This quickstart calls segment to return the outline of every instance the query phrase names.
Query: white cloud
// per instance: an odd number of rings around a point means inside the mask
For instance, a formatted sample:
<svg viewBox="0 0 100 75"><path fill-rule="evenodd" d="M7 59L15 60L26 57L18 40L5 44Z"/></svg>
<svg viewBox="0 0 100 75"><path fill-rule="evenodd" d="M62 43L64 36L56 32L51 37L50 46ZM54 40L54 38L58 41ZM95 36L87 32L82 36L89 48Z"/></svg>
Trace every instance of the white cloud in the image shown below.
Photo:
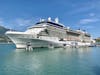
<svg viewBox="0 0 100 75"><path fill-rule="evenodd" d="M81 19L79 22L79 24L86 24L95 22L100 21L100 19L94 19L96 18L92 19Z"/></svg>
<svg viewBox="0 0 100 75"><path fill-rule="evenodd" d="M0 26L3 26L10 29L18 30L23 31L27 29L27 27L29 27L33 25L35 25L33 24L39 21L39 18L37 17L34 18L26 18L28 19L23 18L11 19L7 20L7 19L0 18Z"/></svg>
<svg viewBox="0 0 100 75"><path fill-rule="evenodd" d="M35 17L37 18L26 18L28 19L23 18L19 18L12 20L9 21L9 27L10 25L12 29L23 31L27 29L27 27L29 27L33 25L37 22L38 19L39 21L39 18Z"/></svg>
<svg viewBox="0 0 100 75"><path fill-rule="evenodd" d="M16 24L20 26L27 26L33 23L34 20L32 19L24 19L21 18L17 19L13 22Z"/></svg>
<svg viewBox="0 0 100 75"><path fill-rule="evenodd" d="M72 6L74 4L74 7L65 13L67 13L69 15L73 15L85 12L90 11L95 9L98 10L100 9L99 6L100 8L100 1L98 0L97 1L93 0L95 1L91 0L93 1L82 2L78 4L77 3L75 4L76 3L72 3ZM91 16L95 16L95 14L93 13L88 14Z"/></svg>

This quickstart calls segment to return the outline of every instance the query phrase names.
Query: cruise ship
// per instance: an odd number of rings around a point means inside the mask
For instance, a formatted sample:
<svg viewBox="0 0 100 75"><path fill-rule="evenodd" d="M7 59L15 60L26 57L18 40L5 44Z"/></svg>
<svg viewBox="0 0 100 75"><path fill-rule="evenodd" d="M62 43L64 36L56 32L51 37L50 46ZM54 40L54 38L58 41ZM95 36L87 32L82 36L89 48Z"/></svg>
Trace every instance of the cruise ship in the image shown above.
<svg viewBox="0 0 100 75"><path fill-rule="evenodd" d="M49 47L47 48L52 47L52 48L59 47L65 47L70 46L68 47L84 46L90 46L92 41L91 36L90 34L86 32L79 29L80 30L73 30L69 27L65 27L63 24L59 23L59 19L57 18L56 17L54 21L52 21L50 17L47 20L43 19L42 19L34 25L30 27L24 32L12 31L8 31L5 33L13 42L16 46L16 48L25 48L29 46L33 47L31 48L42 47Z"/></svg>

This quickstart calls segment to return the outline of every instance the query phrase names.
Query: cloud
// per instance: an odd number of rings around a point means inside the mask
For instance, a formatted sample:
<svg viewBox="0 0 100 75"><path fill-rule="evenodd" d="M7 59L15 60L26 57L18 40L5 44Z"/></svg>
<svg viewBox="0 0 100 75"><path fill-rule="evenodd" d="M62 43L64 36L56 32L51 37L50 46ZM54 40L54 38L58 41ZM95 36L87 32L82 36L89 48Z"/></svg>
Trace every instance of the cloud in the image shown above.
<svg viewBox="0 0 100 75"><path fill-rule="evenodd" d="M18 19L10 20L9 23L11 28L17 30L23 31L27 29L27 27L32 26L35 22L34 18L25 19L23 18L16 18Z"/></svg>
<svg viewBox="0 0 100 75"><path fill-rule="evenodd" d="M76 8L69 12L67 13L71 15L77 14L83 12L85 12L89 10L93 9L93 7L79 7L81 8Z"/></svg>
<svg viewBox="0 0 100 75"><path fill-rule="evenodd" d="M99 10L100 5L100 1L94 1L96 0L92 1L94 0L90 1L85 1L87 2L83 1L85 2L80 2L75 4L76 3L72 3L72 5L74 5L74 7L65 13L67 13L69 15L73 15L85 12L89 12L88 11L90 12L92 10ZM90 13L90 16L94 16L95 14L94 13Z"/></svg>
<svg viewBox="0 0 100 75"><path fill-rule="evenodd" d="M21 18L17 19L13 22L16 24L20 26L27 26L33 23L34 20L32 19L24 19Z"/></svg>
<svg viewBox="0 0 100 75"><path fill-rule="evenodd" d="M88 19L81 19L79 22L79 24L87 24L100 21L100 19L95 19L97 18L91 19L92 18Z"/></svg>
<svg viewBox="0 0 100 75"><path fill-rule="evenodd" d="M0 18L0 26L6 27L6 28L20 31L24 31L29 27L33 25L37 22L38 22L40 18L38 17L32 17L30 18L20 18L10 19Z"/></svg>
<svg viewBox="0 0 100 75"><path fill-rule="evenodd" d="M27 27L29 27L33 25L38 21L39 21L39 18L35 17L37 18L21 18L11 19L7 20L7 19L0 18L0 26L3 26L7 28L16 30L23 31L27 29Z"/></svg>
<svg viewBox="0 0 100 75"><path fill-rule="evenodd" d="M38 22L40 18L38 17L33 17L31 18L17 18L9 21L9 23L7 25L11 27L13 29L21 31L24 31L29 27L33 25L37 22Z"/></svg>

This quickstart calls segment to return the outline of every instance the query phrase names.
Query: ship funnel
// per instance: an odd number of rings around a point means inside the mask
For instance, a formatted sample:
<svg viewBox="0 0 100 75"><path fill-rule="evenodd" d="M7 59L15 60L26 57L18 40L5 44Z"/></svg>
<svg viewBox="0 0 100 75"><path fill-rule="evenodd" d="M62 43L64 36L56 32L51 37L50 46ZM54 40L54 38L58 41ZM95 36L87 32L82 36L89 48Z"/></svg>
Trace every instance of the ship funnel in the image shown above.
<svg viewBox="0 0 100 75"><path fill-rule="evenodd" d="M51 21L51 17L50 18L49 16L48 21Z"/></svg>
<svg viewBox="0 0 100 75"><path fill-rule="evenodd" d="M55 22L58 23L59 23L59 19L57 18L55 18Z"/></svg>

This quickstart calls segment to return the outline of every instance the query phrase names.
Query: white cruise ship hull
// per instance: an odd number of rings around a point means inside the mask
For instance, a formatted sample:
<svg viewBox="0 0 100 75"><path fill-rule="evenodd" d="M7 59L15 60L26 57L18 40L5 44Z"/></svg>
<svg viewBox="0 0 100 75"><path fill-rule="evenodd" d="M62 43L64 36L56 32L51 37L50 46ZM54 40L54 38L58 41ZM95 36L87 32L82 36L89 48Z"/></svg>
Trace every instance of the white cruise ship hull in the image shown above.
<svg viewBox="0 0 100 75"><path fill-rule="evenodd" d="M42 37L44 36L40 37L36 38L38 37L35 35L30 34L22 32L15 32L9 31L7 32L6 33L6 34L13 42L16 46L16 48L27 48L28 44L26 43L30 43L30 45L32 48L43 47L51 47L49 48L56 47L69 47L67 46L72 47L78 47L85 46L89 46L92 44L90 43L86 43L71 41L59 41L57 37L46 37L48 36L44 37L46 36Z"/></svg>
<svg viewBox="0 0 100 75"><path fill-rule="evenodd" d="M28 41L30 43L32 48L41 47L60 47L63 45L59 43L57 43L59 42L54 39L48 39L44 38L44 40L42 37L38 38L36 38L36 36L31 35L33 34L26 34L25 32L25 34L18 32L8 32L10 31L6 32L6 34L13 42L16 46L16 48L26 48L27 46ZM55 41L54 42L54 40L55 40Z"/></svg>

